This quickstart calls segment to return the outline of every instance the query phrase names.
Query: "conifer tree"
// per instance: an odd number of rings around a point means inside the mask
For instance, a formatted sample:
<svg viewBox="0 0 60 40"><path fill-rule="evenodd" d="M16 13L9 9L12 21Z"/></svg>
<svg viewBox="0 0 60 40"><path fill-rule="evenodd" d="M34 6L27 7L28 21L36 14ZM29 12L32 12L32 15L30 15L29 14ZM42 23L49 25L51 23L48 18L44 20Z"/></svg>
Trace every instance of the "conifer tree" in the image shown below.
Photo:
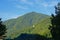
<svg viewBox="0 0 60 40"><path fill-rule="evenodd" d="M3 36L6 32L6 27L2 22L0 17L0 36Z"/></svg>
<svg viewBox="0 0 60 40"><path fill-rule="evenodd" d="M56 15L52 14L51 21L52 26L50 26L51 30L51 33L54 40L60 40L60 3L58 3L56 7L55 5L55 14Z"/></svg>

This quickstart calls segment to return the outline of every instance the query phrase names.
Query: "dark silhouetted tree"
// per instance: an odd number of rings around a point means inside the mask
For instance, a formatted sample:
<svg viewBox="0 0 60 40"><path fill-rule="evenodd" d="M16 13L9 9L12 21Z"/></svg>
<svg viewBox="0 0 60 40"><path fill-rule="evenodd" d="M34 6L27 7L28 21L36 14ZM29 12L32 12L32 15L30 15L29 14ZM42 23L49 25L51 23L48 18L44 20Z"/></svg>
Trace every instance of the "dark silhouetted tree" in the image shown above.
<svg viewBox="0 0 60 40"><path fill-rule="evenodd" d="M0 17L0 37L2 37L6 32L6 27L2 22Z"/></svg>
<svg viewBox="0 0 60 40"><path fill-rule="evenodd" d="M55 5L55 16L54 14L50 15L52 16L51 19L51 23L52 25L50 27L51 33L54 40L60 40L60 3L58 3L56 7Z"/></svg>

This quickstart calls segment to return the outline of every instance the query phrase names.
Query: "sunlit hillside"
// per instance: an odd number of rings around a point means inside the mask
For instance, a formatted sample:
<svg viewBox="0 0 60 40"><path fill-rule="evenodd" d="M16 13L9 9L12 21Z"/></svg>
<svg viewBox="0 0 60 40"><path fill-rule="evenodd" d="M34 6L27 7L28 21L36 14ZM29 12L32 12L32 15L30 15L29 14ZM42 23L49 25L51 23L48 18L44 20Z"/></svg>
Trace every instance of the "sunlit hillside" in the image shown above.
<svg viewBox="0 0 60 40"><path fill-rule="evenodd" d="M49 20L50 16L44 14L33 12L29 12L31 13L28 13L15 19L11 19L4 22L6 24L7 28L7 38L14 38L18 36L22 33L29 33L30 35L30 33L34 34L38 34L49 37L51 36L50 33L49 28L48 30L50 23L50 18Z"/></svg>

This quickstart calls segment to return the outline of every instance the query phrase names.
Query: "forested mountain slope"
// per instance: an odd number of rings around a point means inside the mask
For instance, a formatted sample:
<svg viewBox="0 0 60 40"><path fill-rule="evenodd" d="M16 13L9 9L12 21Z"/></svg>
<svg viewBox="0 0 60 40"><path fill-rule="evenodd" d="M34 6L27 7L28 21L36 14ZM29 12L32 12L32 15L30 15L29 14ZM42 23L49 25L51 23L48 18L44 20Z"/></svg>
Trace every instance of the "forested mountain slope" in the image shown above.
<svg viewBox="0 0 60 40"><path fill-rule="evenodd" d="M4 22L6 24L7 28L7 37L10 38L14 38L21 34L22 33L28 33L37 34L35 33L40 34L46 36L50 34L46 32L49 32L49 29L48 28L50 23L49 19L50 21L49 17L50 19L50 16L40 13L32 12L29 13L28 13L15 19L11 19Z"/></svg>

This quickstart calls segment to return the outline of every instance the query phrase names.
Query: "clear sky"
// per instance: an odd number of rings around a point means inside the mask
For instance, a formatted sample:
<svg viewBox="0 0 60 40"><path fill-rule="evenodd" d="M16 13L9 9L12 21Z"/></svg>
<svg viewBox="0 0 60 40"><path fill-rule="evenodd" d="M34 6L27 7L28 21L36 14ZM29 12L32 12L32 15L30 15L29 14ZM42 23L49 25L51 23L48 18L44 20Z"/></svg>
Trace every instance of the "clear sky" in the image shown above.
<svg viewBox="0 0 60 40"><path fill-rule="evenodd" d="M0 18L4 19L2 20L12 19L10 18L15 18L29 12L35 11L36 12L45 14L50 15L52 14L50 13L54 13L54 7L59 1L60 3L60 0L0 0Z"/></svg>

